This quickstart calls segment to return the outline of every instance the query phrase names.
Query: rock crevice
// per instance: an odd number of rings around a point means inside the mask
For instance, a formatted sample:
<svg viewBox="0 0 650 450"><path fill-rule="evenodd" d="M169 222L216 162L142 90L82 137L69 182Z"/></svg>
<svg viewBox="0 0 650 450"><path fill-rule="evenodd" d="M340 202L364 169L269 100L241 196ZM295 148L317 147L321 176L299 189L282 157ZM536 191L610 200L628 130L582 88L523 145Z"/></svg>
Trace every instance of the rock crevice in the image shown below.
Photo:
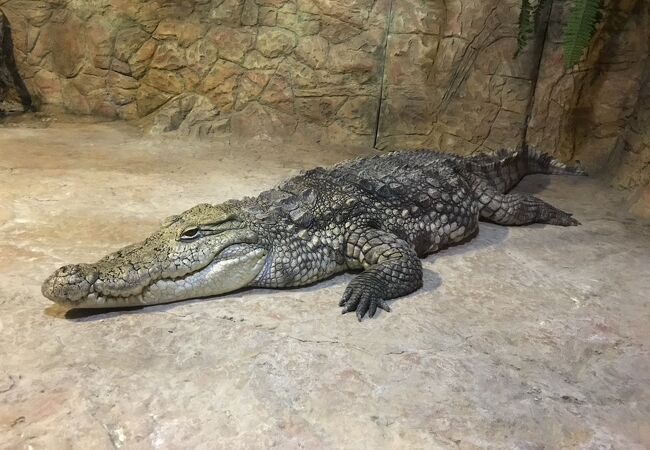
<svg viewBox="0 0 650 450"><path fill-rule="evenodd" d="M31 110L32 106L32 99L17 69L14 56L14 49L11 32L8 20L0 9L0 116L10 112Z"/></svg>

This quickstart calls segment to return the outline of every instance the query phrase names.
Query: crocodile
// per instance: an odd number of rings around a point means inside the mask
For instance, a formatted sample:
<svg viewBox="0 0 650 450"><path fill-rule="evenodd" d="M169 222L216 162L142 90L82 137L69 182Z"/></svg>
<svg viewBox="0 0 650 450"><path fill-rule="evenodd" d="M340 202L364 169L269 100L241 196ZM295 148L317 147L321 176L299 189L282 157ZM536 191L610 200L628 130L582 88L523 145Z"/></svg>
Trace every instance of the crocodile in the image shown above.
<svg viewBox="0 0 650 450"><path fill-rule="evenodd" d="M423 284L422 257L453 245L467 241L477 233L480 219L507 226L540 223L565 226L579 225L578 221L569 214L530 194L510 191L525 175L536 173L549 174L585 174L579 166L568 166L545 154L525 147L516 150L464 157L427 150L406 150L359 158L327 168L320 167L303 172L258 195L219 204L200 204L180 214L165 219L160 228L142 242L124 247L92 264L67 265L54 272L41 286L44 297L69 308L110 308L152 305L213 296L245 288L285 288L309 285L343 271L362 270L348 284L339 303L343 313L354 312L360 321L365 316L373 317L379 309L390 311L389 301L416 291Z"/></svg>

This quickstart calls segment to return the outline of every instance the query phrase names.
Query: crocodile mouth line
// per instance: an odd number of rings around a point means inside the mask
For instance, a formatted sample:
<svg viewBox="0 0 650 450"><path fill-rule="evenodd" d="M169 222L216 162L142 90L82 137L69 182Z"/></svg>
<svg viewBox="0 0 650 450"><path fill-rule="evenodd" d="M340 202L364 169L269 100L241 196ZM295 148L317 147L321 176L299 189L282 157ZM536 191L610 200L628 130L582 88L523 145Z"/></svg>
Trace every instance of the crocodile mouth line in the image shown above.
<svg viewBox="0 0 650 450"><path fill-rule="evenodd" d="M140 297L144 297L153 284L163 281L169 281L173 282L180 281L195 274L199 273L215 263L221 262L236 258L237 256L226 258L220 258L217 256L216 258L208 262L200 267L177 276L169 277L151 278L148 283L141 286L139 292L135 294L131 293L122 295L116 294L104 294L99 290L95 291L95 282L91 287L89 294L86 300L99 301L110 301L122 299L134 299Z"/></svg>
<svg viewBox="0 0 650 450"><path fill-rule="evenodd" d="M240 259L252 252L226 252L232 247L239 247L236 243L225 248L221 253L231 253L224 255L220 254L204 265L200 267L180 275L172 277L163 277L152 279L146 284L142 286L137 294L130 293L125 295L107 295L102 293L96 289L95 283L92 284L89 294L82 300L77 302L72 301L56 302L63 306L92 309L97 308L116 307L114 308L137 306L147 306L150 304L145 299L152 287L158 283L163 282L180 282L209 268L215 265L229 261ZM169 302L179 301L184 299L180 298L175 300L169 300Z"/></svg>

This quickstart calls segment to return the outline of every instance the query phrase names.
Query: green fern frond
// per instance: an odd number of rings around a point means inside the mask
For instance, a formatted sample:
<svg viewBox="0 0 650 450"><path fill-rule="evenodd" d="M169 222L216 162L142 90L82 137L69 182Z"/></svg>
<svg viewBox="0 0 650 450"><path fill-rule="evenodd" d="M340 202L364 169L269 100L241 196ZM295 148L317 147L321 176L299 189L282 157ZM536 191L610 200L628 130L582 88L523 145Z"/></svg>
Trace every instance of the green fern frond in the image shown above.
<svg viewBox="0 0 650 450"><path fill-rule="evenodd" d="M522 0L521 8L518 23L517 45L517 49L515 53L515 58L523 50L528 43L531 34L536 34L539 28L541 20L541 13L545 8L548 3L553 0L540 0L536 1L526 0Z"/></svg>
<svg viewBox="0 0 650 450"><path fill-rule="evenodd" d="M596 31L596 26L601 18L602 0L574 0L567 23L564 30L564 37L563 41L565 69L572 68L579 61L590 42Z"/></svg>
<svg viewBox="0 0 650 450"><path fill-rule="evenodd" d="M532 19L532 9L530 0L522 0L520 13L518 23L517 48L515 55L516 56L522 51L527 44L530 36L534 29L534 25Z"/></svg>

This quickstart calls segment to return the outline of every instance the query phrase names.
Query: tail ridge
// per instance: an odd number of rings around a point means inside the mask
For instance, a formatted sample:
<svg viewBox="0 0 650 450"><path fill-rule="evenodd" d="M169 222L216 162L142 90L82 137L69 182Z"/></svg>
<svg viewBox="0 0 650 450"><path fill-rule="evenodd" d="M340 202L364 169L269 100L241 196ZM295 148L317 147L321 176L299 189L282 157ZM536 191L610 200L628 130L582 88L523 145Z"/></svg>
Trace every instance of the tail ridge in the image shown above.
<svg viewBox="0 0 650 450"><path fill-rule="evenodd" d="M580 162L577 160L577 165L571 166L565 164L548 154L540 152L527 146L522 149L527 161L528 174L539 173L544 174L567 175L579 175L586 176L587 172L580 166Z"/></svg>
<svg viewBox="0 0 650 450"><path fill-rule="evenodd" d="M492 155L482 154L471 158L471 169L487 178L502 192L506 192L516 185L525 175L534 174L577 175L588 175L579 165L573 166L566 165L549 155L538 151L528 146L524 146L518 150L512 151L501 149Z"/></svg>

